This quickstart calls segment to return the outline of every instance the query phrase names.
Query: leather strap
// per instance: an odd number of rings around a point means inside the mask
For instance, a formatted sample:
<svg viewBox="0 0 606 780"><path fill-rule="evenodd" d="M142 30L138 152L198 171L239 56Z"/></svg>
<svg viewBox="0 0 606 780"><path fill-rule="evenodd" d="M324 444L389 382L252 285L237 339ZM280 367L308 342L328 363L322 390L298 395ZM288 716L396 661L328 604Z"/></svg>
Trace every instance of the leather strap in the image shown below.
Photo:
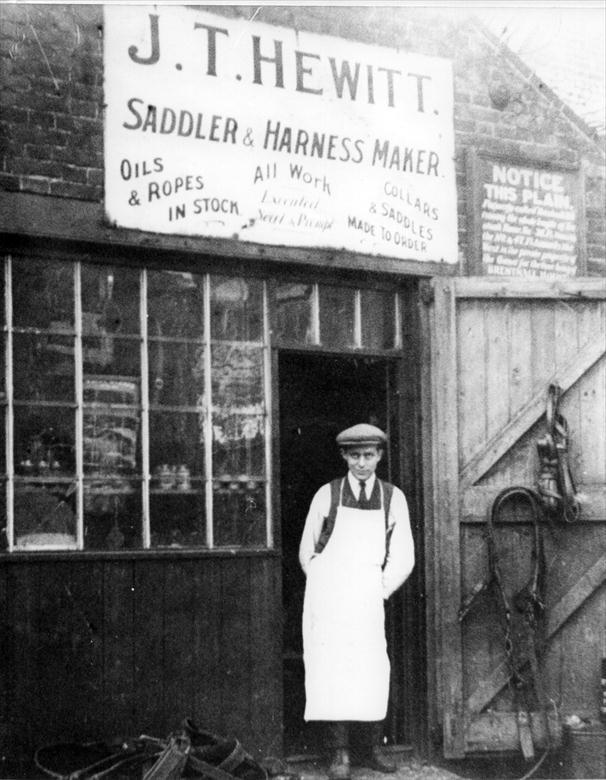
<svg viewBox="0 0 606 780"><path fill-rule="evenodd" d="M559 514L567 523L576 521L579 517L581 509L569 464L568 447L569 434L567 422L558 409L562 391L558 384L550 384L548 390L548 395L545 414L547 425L547 433L537 441L537 450L539 455L541 466L538 482L538 490L546 510L553 515Z"/></svg>

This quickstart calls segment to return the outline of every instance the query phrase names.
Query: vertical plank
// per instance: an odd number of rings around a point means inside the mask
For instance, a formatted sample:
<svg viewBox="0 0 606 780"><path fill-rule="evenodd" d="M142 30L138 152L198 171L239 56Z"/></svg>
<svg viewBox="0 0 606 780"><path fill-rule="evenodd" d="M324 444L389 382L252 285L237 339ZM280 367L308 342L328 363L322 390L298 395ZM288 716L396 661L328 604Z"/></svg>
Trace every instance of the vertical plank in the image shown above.
<svg viewBox="0 0 606 780"><path fill-rule="evenodd" d="M194 646L194 616L197 606L195 596L195 587L192 576L194 564L190 561L170 561L165 564L166 568L164 600L164 670L165 714L168 729L177 728L185 717L193 717L193 712L196 680L193 660Z"/></svg>
<svg viewBox="0 0 606 780"><path fill-rule="evenodd" d="M283 707L289 704L282 701L282 641L280 613L281 609L280 576L280 561L276 558L258 558L251 562L250 597L250 735L251 739L249 749L260 758L271 755L282 755L283 747L282 743Z"/></svg>
<svg viewBox="0 0 606 780"><path fill-rule="evenodd" d="M531 308L531 361L529 367L532 377L534 391L543 390L547 398L547 383L554 371L555 333L554 302L550 300L541 300L532 301Z"/></svg>
<svg viewBox="0 0 606 780"><path fill-rule="evenodd" d="M604 435L606 428L606 360L602 359L580 379L579 398L579 407L580 413L578 437L574 467L574 478L578 484L597 484L606 483L606 441ZM597 301L584 303L579 314L579 348L589 340L598 340L602 343L606 343L606 303Z"/></svg>
<svg viewBox="0 0 606 780"><path fill-rule="evenodd" d="M463 620L461 628L464 664L464 696L466 701L480 680L487 678L499 661L499 657L502 652L502 633L497 612L493 608L492 594L485 594ZM484 581L488 573L486 533L484 526L463 525L461 546L463 598L469 594L477 583Z"/></svg>
<svg viewBox="0 0 606 780"><path fill-rule="evenodd" d="M9 601L7 575L8 566L4 565L0 569L0 657L2 661L0 666L0 757L5 756L4 745L8 743L8 705L10 694L10 677L9 673L10 665L10 644Z"/></svg>
<svg viewBox="0 0 606 780"><path fill-rule="evenodd" d="M532 396L532 374L529 369L532 357L532 321L531 310L534 303L527 301L512 301L510 305L509 330L508 340L509 346L508 361L509 407L508 420L511 420ZM536 461L534 442L524 439L515 443L510 453L509 462L510 466L509 473L510 484L533 485L535 480L534 468Z"/></svg>
<svg viewBox="0 0 606 780"><path fill-rule="evenodd" d="M165 714L165 679L164 670L165 648L165 607L164 603L166 562L161 559L154 560L145 559L134 562L134 600L135 606L133 620L134 629L133 680L136 704L136 730L163 737L168 731Z"/></svg>
<svg viewBox="0 0 606 780"><path fill-rule="evenodd" d="M67 593L70 609L73 615L72 621L71 640L73 647L71 673L76 683L73 693L73 715L77 723L79 738L84 741L99 739L99 735L104 733L105 725L101 706L103 691L103 568L101 561L85 561L70 563L67 585Z"/></svg>
<svg viewBox="0 0 606 780"><path fill-rule="evenodd" d="M222 611L220 569L223 559L209 558L197 561L192 577L197 607L194 616L193 636L194 654L194 668L196 680L196 690L194 702L194 718L201 727L208 730L220 732L224 725L222 715L222 676L223 662L220 643L221 631L221 615Z"/></svg>
<svg viewBox="0 0 606 780"><path fill-rule="evenodd" d="M251 581L251 559L246 557L236 559L222 559L221 604L222 615L221 632L221 651L223 663L222 713L224 726L228 729L229 734L237 737L246 745L250 744L250 695L251 689L250 670L251 666L250 649L250 619L249 604Z"/></svg>
<svg viewBox="0 0 606 780"><path fill-rule="evenodd" d="M107 737L122 739L135 731L134 714L134 595L135 585L133 567L133 561L117 560L105 562L103 587L104 605L104 693L103 699L104 715L108 730Z"/></svg>
<svg viewBox="0 0 606 780"><path fill-rule="evenodd" d="M484 321L484 303L473 299L460 299L458 303L457 320L457 358L459 389L458 396L458 412L460 444L459 462L461 469L487 440L487 427L485 414L479 410L485 410L486 404L487 381L485 356L487 339Z"/></svg>
<svg viewBox="0 0 606 780"><path fill-rule="evenodd" d="M579 314L586 304L559 300L555 302L554 322L555 326L555 349L554 353L556 365L561 366L567 363L578 352L579 344ZM569 443L569 458L573 469L577 455L579 443L578 439L580 428L580 389L578 381L563 395L559 406L559 410L567 420L570 434Z"/></svg>
<svg viewBox="0 0 606 780"><path fill-rule="evenodd" d="M498 300L494 302L485 302L486 366L486 397L484 408L486 419L486 440L492 438L508 421L510 412L509 353L510 349L509 338L510 326L509 326L511 302ZM509 465L505 461L484 476L482 483L488 485L503 486L510 483Z"/></svg>
<svg viewBox="0 0 606 780"><path fill-rule="evenodd" d="M465 751L463 720L461 631L457 616L461 598L460 589L460 551L458 446L457 403L457 370L455 280L440 279L435 281L434 326L432 337L432 366L435 385L436 425L436 455L434 491L435 504L433 521L439 529L437 539L440 564L438 587L440 593L438 634L442 659L442 682L444 745L444 755L449 758L462 757Z"/></svg>
<svg viewBox="0 0 606 780"><path fill-rule="evenodd" d="M416 564L412 574L404 589L395 596L391 609L394 615L392 678L393 678L391 703L393 715L389 724L389 738L396 743L404 743L422 746L427 743L427 641L425 633L427 599L426 595L423 493L421 482L423 475L424 445L421 400L421 343L420 305L426 311L426 306L420 303L418 284L406 289L402 312L404 338L403 360L391 368L391 379L387 392L392 399L400 398L400 403L392 405L393 422L392 429L399 432L398 441L402 467L401 480L408 502L415 548Z"/></svg>
<svg viewBox="0 0 606 780"><path fill-rule="evenodd" d="M423 518L424 564L419 576L424 576L425 586L424 594L427 607L426 636L427 718L427 735L434 732L440 722L441 699L438 668L440 654L438 647L438 608L439 590L437 586L438 569L435 488L436 481L434 470L437 459L437 453L435 441L437 426L436 420L435 385L432 373L434 369L432 358L433 343L432 338L433 309L429 305L430 297L427 283L421 283L420 288L419 319L420 333L420 379L421 389L420 405L421 417ZM423 747L430 752L429 737Z"/></svg>
<svg viewBox="0 0 606 780"><path fill-rule="evenodd" d="M510 386L508 419L512 418L525 404L532 395L532 376L529 370L532 357L532 325L531 310L534 303L526 301L512 301L509 306L510 311L508 340L509 348L508 358Z"/></svg>
<svg viewBox="0 0 606 780"><path fill-rule="evenodd" d="M279 350L272 346L271 351L271 385L270 389L271 395L271 441L267 443L271 446L272 470L274 477L271 488L272 513L273 533L273 549L282 549L282 527L281 520L282 514L280 485L281 463L280 391L279 356ZM270 294L273 289L273 283L270 288Z"/></svg>
<svg viewBox="0 0 606 780"><path fill-rule="evenodd" d="M39 568L41 580L40 597L40 609L37 634L39 673L41 684L36 705L42 712L53 712L53 718L44 724L44 741L58 741L65 735L75 739L79 729L77 709L80 697L80 683L73 671L74 657L72 637L75 627L74 613L68 587L70 563L65 561L44 561Z"/></svg>
<svg viewBox="0 0 606 780"><path fill-rule="evenodd" d="M7 721L10 725L10 746L12 755L31 755L40 737L37 732L34 711L41 687L40 670L38 662L39 578L39 565L32 563L12 564L8 573L9 592L11 596L9 615L9 624L12 628L10 636L11 644L8 659L8 668L13 670L11 677L11 695L7 715Z"/></svg>
<svg viewBox="0 0 606 780"><path fill-rule="evenodd" d="M12 697L11 684L12 675L10 670L14 668L12 664L12 644L11 639L12 627L10 619L10 600L8 580L8 566L5 564L0 567L0 659L2 659L0 663L0 774L2 770L2 761L6 760L8 746L10 742L10 724L9 720L10 702Z"/></svg>

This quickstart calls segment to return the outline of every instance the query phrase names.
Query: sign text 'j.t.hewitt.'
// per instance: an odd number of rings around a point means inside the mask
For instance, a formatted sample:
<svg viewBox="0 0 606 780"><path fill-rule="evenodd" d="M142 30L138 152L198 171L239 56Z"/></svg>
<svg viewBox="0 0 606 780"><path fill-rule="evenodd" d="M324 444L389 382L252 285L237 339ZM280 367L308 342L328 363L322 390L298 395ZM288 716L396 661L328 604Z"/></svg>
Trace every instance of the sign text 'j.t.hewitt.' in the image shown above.
<svg viewBox="0 0 606 780"><path fill-rule="evenodd" d="M155 232L232 238L274 245L327 247L418 260L455 262L457 242L451 71L448 61L217 15L186 7L107 6L105 10L106 170L106 206L108 218L116 225Z"/></svg>

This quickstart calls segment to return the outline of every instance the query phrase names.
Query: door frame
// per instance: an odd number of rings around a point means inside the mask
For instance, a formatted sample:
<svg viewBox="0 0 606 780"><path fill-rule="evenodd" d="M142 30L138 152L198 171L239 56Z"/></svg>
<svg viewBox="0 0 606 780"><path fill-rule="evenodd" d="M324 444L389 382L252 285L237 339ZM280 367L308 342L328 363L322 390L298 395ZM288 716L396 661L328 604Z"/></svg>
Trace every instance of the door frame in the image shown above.
<svg viewBox="0 0 606 780"><path fill-rule="evenodd" d="M271 345L272 445L274 544L281 557L282 542L281 523L281 479L279 370L279 356L284 353L329 357L373 358L393 364L394 386L390 392L398 427L390 433L396 436L398 446L391 453L390 470L395 483L404 491L408 502L415 545L416 565L407 583L390 604L391 613L386 620L393 620L403 644L402 652L392 658L392 669L398 664L402 681L397 696L397 709L386 718L387 739L392 743L412 745L419 754L426 755L430 752L427 723L428 705L426 651L426 608L423 473L425 464L422 394L423 354L425 350L418 280L401 287L402 347L396 351L382 352L359 350L346 353L314 347L309 348ZM280 581L279 603L274 606L282 615L282 587Z"/></svg>

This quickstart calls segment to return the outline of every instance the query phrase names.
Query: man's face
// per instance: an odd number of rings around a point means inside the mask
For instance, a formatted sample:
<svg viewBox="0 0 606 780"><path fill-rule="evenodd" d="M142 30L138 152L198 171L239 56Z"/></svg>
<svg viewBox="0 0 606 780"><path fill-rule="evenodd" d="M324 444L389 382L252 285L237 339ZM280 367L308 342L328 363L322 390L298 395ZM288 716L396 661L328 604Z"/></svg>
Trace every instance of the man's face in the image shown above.
<svg viewBox="0 0 606 780"><path fill-rule="evenodd" d="M369 446L352 447L342 450L342 455L354 477L359 480L366 480L374 473L382 456L382 452L377 446L371 445Z"/></svg>

